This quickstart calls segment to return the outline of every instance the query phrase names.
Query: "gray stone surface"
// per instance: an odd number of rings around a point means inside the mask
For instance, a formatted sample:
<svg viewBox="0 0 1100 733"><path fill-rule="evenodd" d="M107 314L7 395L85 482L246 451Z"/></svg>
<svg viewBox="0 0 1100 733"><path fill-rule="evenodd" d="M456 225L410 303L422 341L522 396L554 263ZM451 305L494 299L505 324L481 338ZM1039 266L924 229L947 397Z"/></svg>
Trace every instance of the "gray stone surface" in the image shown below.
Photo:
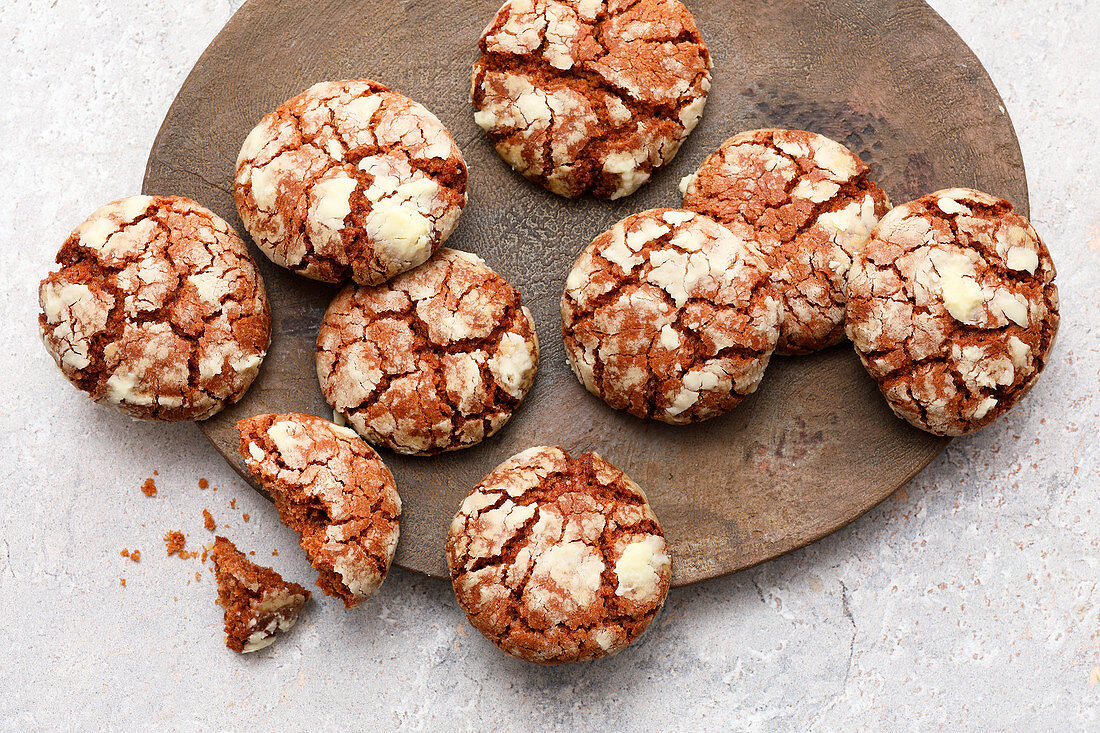
<svg viewBox="0 0 1100 733"><path fill-rule="evenodd" d="M183 529L193 549L209 539L200 512L207 507L237 542L292 579L312 586L313 576L270 506L233 475L192 425L140 425L91 404L63 381L35 336L35 288L69 229L101 203L138 191L148 149L164 113L191 65L241 0L166 3L155 0L8 0L0 14L0 60L9 93L0 110L0 161L7 205L0 207L0 316L9 326L0 364L0 640L0 729L269 729L286 721L291 728L403 726L416 729L836 729L897 730L950 728L1080 730L1100 728L1100 455L1095 434L1100 427L1100 66L1096 61L1100 6L1095 0L934 0L933 4L974 48L1001 89L1020 136L1030 182L1034 222L1055 256L1063 300L1063 323L1053 360L1030 398L1009 416L972 438L957 440L932 466L880 508L820 543L751 571L671 593L665 612L640 644L611 660L582 667L543 669L505 658L467 625L446 584L395 571L375 601L353 614L320 596L297 629L270 651L242 659L223 648L212 579L197 562L165 557L165 530ZM159 494L147 499L138 488L156 469ZM143 551L138 565L119 555L124 547ZM219 489L199 490L200 476Z"/></svg>

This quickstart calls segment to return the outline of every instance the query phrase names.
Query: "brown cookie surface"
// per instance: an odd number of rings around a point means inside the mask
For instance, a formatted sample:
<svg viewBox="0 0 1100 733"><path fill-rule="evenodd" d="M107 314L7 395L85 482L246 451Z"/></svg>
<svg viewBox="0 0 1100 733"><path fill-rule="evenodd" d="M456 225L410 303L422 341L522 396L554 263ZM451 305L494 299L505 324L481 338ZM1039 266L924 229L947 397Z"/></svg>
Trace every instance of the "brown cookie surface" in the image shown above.
<svg viewBox="0 0 1100 733"><path fill-rule="evenodd" d="M971 189L950 189L933 193L894 209L882 219L850 271L847 331L863 363L897 415L916 426L937 435L964 435L985 426L1019 402L1036 381L1047 360L1059 323L1059 302L1054 269L1048 250L1026 218L1014 212L1009 202Z"/></svg>
<svg viewBox="0 0 1100 733"><path fill-rule="evenodd" d="M310 592L298 584L285 581L276 571L253 563L226 538L217 536L211 551L219 593L217 603L225 608L226 647L241 653L250 653L269 647L275 640L277 634L287 631L295 625L302 608L311 596Z"/></svg>
<svg viewBox="0 0 1100 733"><path fill-rule="evenodd" d="M327 282L339 282L349 278L364 284L377 284L424 262L453 232L466 201L467 169L460 150L439 120L423 106L371 80L319 82L266 116L245 140L236 165L235 199L241 218L256 244L271 260L304 276Z"/></svg>
<svg viewBox="0 0 1100 733"><path fill-rule="evenodd" d="M616 409L624 409L636 416L680 425L705 420L730 410L757 388L779 337L781 306L766 261L750 242L710 218L685 210L655 209L628 217L600 236L580 255L569 275L561 303L563 336L570 365L584 387Z"/></svg>
<svg viewBox="0 0 1100 733"><path fill-rule="evenodd" d="M678 0L509 0L485 30L480 42L482 56L474 67L471 96L477 124L486 132L501 157L522 175L567 198L589 193L598 197L615 199L632 194L649 179L653 171L671 160L700 119L710 86L710 55L690 13Z"/></svg>
<svg viewBox="0 0 1100 733"><path fill-rule="evenodd" d="M529 311L522 306L519 293L474 254L444 248L425 264L378 287L348 287L339 293L327 311L317 341L317 370L323 394L335 411L366 439L400 453L426 455L469 447L494 434L507 422L534 382L539 357L538 340Z"/></svg>
<svg viewBox="0 0 1100 733"><path fill-rule="evenodd" d="M317 585L328 595L341 598L348 609L359 605L376 591L387 575L398 541L401 503L392 474L371 447L350 430L309 414L261 415L240 421L237 426L241 438L240 451L249 469L273 498L282 522L299 534L300 545L319 574Z"/></svg>
<svg viewBox="0 0 1100 733"><path fill-rule="evenodd" d="M663 533L640 488L621 471L592 452L574 458L559 447L538 447L522 452L497 467L466 498L451 524L445 549L456 597L472 625L509 655L543 664L587 661L619 652L643 633L661 607L669 589L672 568Z"/></svg>
<svg viewBox="0 0 1100 733"><path fill-rule="evenodd" d="M263 282L242 240L221 218L191 200L175 197L134 196L103 206L73 231L56 256L61 268L42 281L39 290L41 335L47 348L67 378L97 402L107 404L134 418L170 421L206 419L242 397L258 373L270 341L270 316Z"/></svg>
<svg viewBox="0 0 1100 733"><path fill-rule="evenodd" d="M753 238L773 269L773 280L780 291L784 308L784 319L777 354L806 354L843 341L847 274L853 258L863 249L873 227L890 207L886 194L868 179L869 167L846 147L820 135L803 131L767 129L744 132L729 139L681 184L685 208L704 213L727 225L747 225L753 229Z"/></svg>

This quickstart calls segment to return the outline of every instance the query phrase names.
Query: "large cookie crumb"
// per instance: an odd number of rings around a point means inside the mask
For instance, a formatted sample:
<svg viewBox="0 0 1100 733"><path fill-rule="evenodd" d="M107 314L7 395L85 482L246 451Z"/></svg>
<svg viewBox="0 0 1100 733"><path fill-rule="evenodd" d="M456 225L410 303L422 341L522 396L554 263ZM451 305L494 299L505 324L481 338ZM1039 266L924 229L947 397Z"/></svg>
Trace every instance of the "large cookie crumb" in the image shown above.
<svg viewBox="0 0 1100 733"><path fill-rule="evenodd" d="M311 593L298 584L285 581L275 570L254 564L226 538L217 536L211 552L219 593L217 602L225 608L226 647L240 653L250 653L266 648L274 642L277 634L287 631L294 626L303 606L311 598Z"/></svg>
<svg viewBox="0 0 1100 733"><path fill-rule="evenodd" d="M591 193L598 197L615 199L630 195L650 178L654 170L669 162L700 120L710 86L710 55L689 11L677 0L511 0L503 5L480 39L482 55L474 67L471 96L477 124L484 129L501 157L522 175L567 198Z"/></svg>
<svg viewBox="0 0 1100 733"><path fill-rule="evenodd" d="M1018 403L1034 384L1047 361L1059 323L1059 304L1054 265L1047 249L1029 222L1015 212L1008 202L971 189L951 189L930 194L893 210L883 218L850 271L847 331L863 363L898 416L927 431L940 435L963 435L985 426Z"/></svg>
<svg viewBox="0 0 1100 733"><path fill-rule="evenodd" d="M259 248L275 263L318 281L339 282L349 278L363 284L377 284L424 262L453 233L466 200L467 170L461 152L441 122L423 106L370 80L322 82L283 104L259 123L244 143L237 162L235 197L241 218Z"/></svg>
<svg viewBox="0 0 1100 733"><path fill-rule="evenodd" d="M837 142L811 132L767 129L744 132L729 139L680 185L684 193L684 207L712 216L725 225L751 227L753 239L773 269L773 280L780 292L785 313L777 354L806 354L843 341L847 275L853 258L862 251L874 226L890 207L886 194L868 179L869 167L857 156Z"/></svg>
<svg viewBox="0 0 1100 733"><path fill-rule="evenodd" d="M341 598L347 608L355 607L371 596L385 579L398 543L401 502L391 473L375 453L355 432L317 417L301 414L256 416L239 422L240 450L250 470L273 499L282 522L299 534L300 545L319 574L317 585L329 596Z"/></svg>
<svg viewBox="0 0 1100 733"><path fill-rule="evenodd" d="M520 453L497 467L468 495L451 524L446 545L448 563L457 599L472 625L509 655L540 664L587 661L619 652L643 633L662 605L669 589L672 567L661 528L640 489L625 474L592 452L573 458L560 447L536 447Z"/></svg>
<svg viewBox="0 0 1100 733"><path fill-rule="evenodd" d="M170 421L205 420L241 398L258 373L269 343L270 317L263 282L242 241L223 219L185 198L134 196L100 208L71 234L56 257L62 269L49 275L40 285L40 329L45 345L67 378L98 402L108 404L134 418Z"/></svg>
<svg viewBox="0 0 1100 733"><path fill-rule="evenodd" d="M538 343L530 313L521 304L519 293L475 255L444 248L426 264L379 287L347 287L337 296L326 313L317 341L317 372L325 398L350 426L370 441L400 453L425 455L469 447L496 433L510 419L534 381L539 358Z"/></svg>
<svg viewBox="0 0 1100 733"><path fill-rule="evenodd" d="M749 241L707 217L683 210L655 209L630 216L597 238L579 257L568 277L561 303L563 337L569 362L582 385L616 409L624 409L638 417L678 424L702 421L730 410L758 387L779 336L781 312L777 292L769 279L771 269Z"/></svg>

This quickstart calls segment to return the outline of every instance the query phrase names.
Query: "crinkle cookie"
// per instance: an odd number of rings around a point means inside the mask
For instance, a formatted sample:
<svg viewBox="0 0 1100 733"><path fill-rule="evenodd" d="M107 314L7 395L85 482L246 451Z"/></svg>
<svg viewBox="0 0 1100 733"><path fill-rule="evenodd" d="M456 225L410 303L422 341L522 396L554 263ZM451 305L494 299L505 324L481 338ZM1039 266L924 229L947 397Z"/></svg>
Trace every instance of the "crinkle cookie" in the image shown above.
<svg viewBox="0 0 1100 733"><path fill-rule="evenodd" d="M771 272L762 255L745 238L705 216L683 210L655 209L630 216L594 240L578 259L568 277L561 303L562 326L567 356L575 374L586 388L616 409L624 409L637 416L679 425L706 420L728 411L756 389L777 343L782 313L777 292L769 277Z"/></svg>
<svg viewBox="0 0 1100 733"><path fill-rule="evenodd" d="M661 166L671 161L702 115L710 85L710 56L690 12L677 0L511 0L503 5L480 39L481 57L474 67L471 96L477 124L484 129L501 157L522 175L560 195L572 198L589 192L598 197L615 199L633 194Z"/></svg>
<svg viewBox="0 0 1100 733"><path fill-rule="evenodd" d="M401 502L391 472L372 449L352 431L308 414L260 415L239 422L240 452L253 475L273 498L282 522L299 534L300 545L319 574L317 585L328 595L342 599L348 609L355 607L371 596L385 579L398 543Z"/></svg>
<svg viewBox="0 0 1100 733"><path fill-rule="evenodd" d="M1059 324L1059 303L1054 266L1047 249L1028 221L1014 211L1008 202L974 190L952 189L934 193L894 209L881 220L864 252L857 258L850 272L847 331L863 363L898 416L931 434L955 436L970 433L988 424L1019 402L1037 379L1046 362Z"/></svg>
<svg viewBox="0 0 1100 733"><path fill-rule="evenodd" d="M302 608L311 596L310 592L298 584L285 581L275 570L252 563L228 538L217 536L211 551L219 594L217 603L225 608L224 618L226 646L239 653L250 653L269 647L276 639L277 634L290 630L296 623Z"/></svg>
<svg viewBox="0 0 1100 733"><path fill-rule="evenodd" d="M469 447L498 432L519 406L534 381L539 357L538 340L529 311L521 305L519 293L474 254L444 248L424 265L379 287L348 287L339 293L327 311L317 340L317 372L325 398L361 435L374 443L404 454L427 455Z"/></svg>
<svg viewBox="0 0 1100 733"><path fill-rule="evenodd" d="M549 664L587 661L617 653L637 638L648 626L665 601L673 569L661 528L640 488L621 471L593 452L574 458L559 447L536 447L522 452L495 468L465 499L450 526L445 550L456 597L472 625L506 653L532 663Z"/></svg>
<svg viewBox="0 0 1100 733"><path fill-rule="evenodd" d="M204 420L242 397L258 373L270 341L270 316L263 281L243 242L224 220L191 200L175 197L134 196L103 206L72 232L56 256L61 268L42 281L39 290L41 335L47 348L67 378L97 402L111 405L132 418L169 421Z"/></svg>
<svg viewBox="0 0 1100 733"><path fill-rule="evenodd" d="M773 280L780 291L785 313L777 352L781 354L806 354L843 341L847 274L853 258L863 249L873 227L890 207L886 194L868 179L869 167L846 147L820 135L802 131L765 129L746 132L728 139L702 165L698 171L681 181L685 207L711 216L724 224L746 224L754 230L753 238L773 269Z"/></svg>
<svg viewBox="0 0 1100 733"><path fill-rule="evenodd" d="M266 116L247 137L237 160L235 194L239 214L257 245L274 262L312 279L336 283L350 278L361 284L378 284L427 260L454 230L466 201L467 169L460 150L439 120L424 107L372 80L320 82Z"/></svg>

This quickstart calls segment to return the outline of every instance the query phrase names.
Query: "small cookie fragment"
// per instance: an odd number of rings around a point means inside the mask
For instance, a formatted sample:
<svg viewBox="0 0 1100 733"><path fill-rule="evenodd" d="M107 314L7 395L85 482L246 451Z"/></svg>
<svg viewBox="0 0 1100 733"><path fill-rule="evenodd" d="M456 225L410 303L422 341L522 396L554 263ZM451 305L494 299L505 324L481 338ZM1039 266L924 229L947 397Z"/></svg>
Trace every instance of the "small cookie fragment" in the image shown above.
<svg viewBox="0 0 1100 733"><path fill-rule="evenodd" d="M625 409L633 415L679 425L706 420L730 410L758 387L779 337L781 307L766 261L747 239L707 217L685 210L656 209L632 215L595 239L573 264L561 302L562 326L568 360L582 385L616 409Z"/></svg>
<svg viewBox="0 0 1100 733"><path fill-rule="evenodd" d="M475 255L445 248L420 267L376 288L348 286L337 295L326 313L318 336L316 366L323 394L336 413L367 440L404 454L427 455L470 447L500 430L523 400L534 381L539 357L538 340L529 311L521 305L520 293Z"/></svg>
<svg viewBox="0 0 1100 733"><path fill-rule="evenodd" d="M467 169L460 150L442 123L423 106L369 79L320 83L284 103L256 126L243 144L236 166L235 199L243 222L259 248L276 264L313 279L337 283L349 278L361 284L375 285L424 262L453 232L466 201Z"/></svg>
<svg viewBox="0 0 1100 733"><path fill-rule="evenodd" d="M937 435L954 436L970 433L988 424L1017 404L1035 383L1047 360L1059 325L1059 301L1054 268L1048 250L1027 219L1015 212L1009 202L974 190L958 188L939 191L893 209L876 227L864 252L856 260L850 273L847 331L863 363L896 414L917 427Z"/></svg>
<svg viewBox="0 0 1100 733"><path fill-rule="evenodd" d="M782 295L784 318L777 354L807 354L843 341L847 274L853 258L865 247L872 228L891 206L885 193L868 178L870 168L857 156L838 142L814 133L794 130L765 129L745 132L728 139L705 161L697 172L683 179L684 207L713 217L725 225L744 225L752 228L752 238L773 269L773 280Z"/></svg>
<svg viewBox="0 0 1100 733"><path fill-rule="evenodd" d="M593 452L574 458L559 447L535 447L521 453L498 466L464 500L450 527L445 551L456 597L472 625L508 654L530 662L546 664L587 661L617 653L637 638L647 627L665 601L673 569L661 528L639 487L622 472Z"/></svg>
<svg viewBox="0 0 1100 733"><path fill-rule="evenodd" d="M342 599L348 609L357 606L373 594L386 577L398 543L401 503L392 474L371 448L352 431L308 414L260 415L240 421L237 426L241 438L240 451L248 467L274 501L282 522L299 534L300 545L319 574L317 585L328 595Z"/></svg>
<svg viewBox="0 0 1100 733"><path fill-rule="evenodd" d="M588 192L600 198L617 199L634 193L658 168L672 160L701 117L710 87L710 55L689 10L677 0L508 0L483 33L479 45L482 53L473 70L471 98L477 124L484 130L503 159L522 175L561 196L576 197Z"/></svg>
<svg viewBox="0 0 1100 733"><path fill-rule="evenodd" d="M217 536L210 554L215 566L215 576L219 591L217 603L225 608L226 647L240 653L250 653L266 648L274 642L277 634L288 630L294 626L304 605L311 598L311 593L300 585L286 581L274 570L253 563L226 538Z"/></svg>
<svg viewBox="0 0 1100 733"><path fill-rule="evenodd" d="M269 344L270 318L263 282L243 242L224 220L192 201L177 197L134 196L103 206L73 231L56 256L61 269L49 275L40 285L40 332L47 348L67 378L96 402L111 405L132 418L168 421L204 420L242 397L256 376ZM154 493L151 482L145 492Z"/></svg>

